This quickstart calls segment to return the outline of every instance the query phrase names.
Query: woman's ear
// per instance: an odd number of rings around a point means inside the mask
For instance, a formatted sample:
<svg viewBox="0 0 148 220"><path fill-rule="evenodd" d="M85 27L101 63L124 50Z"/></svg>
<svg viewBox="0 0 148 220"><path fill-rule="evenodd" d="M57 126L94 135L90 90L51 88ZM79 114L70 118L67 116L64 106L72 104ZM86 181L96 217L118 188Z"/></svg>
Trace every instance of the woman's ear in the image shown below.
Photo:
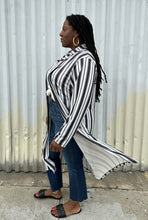
<svg viewBox="0 0 148 220"><path fill-rule="evenodd" d="M79 35L80 34L76 33L75 37L79 37Z"/></svg>

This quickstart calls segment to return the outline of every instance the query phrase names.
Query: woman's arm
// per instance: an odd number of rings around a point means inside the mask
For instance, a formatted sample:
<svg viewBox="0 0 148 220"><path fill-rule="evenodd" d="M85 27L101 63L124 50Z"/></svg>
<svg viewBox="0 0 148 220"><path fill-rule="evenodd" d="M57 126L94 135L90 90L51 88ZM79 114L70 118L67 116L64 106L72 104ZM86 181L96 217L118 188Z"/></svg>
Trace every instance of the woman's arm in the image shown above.
<svg viewBox="0 0 148 220"><path fill-rule="evenodd" d="M78 77L75 82L72 96L70 109L70 113L68 117L58 133L56 135L54 139L54 143L55 142L62 147L65 147L74 135L84 115L91 100L93 86L93 82L95 73L95 70L96 66L95 61L88 57L86 58L81 58L78 62L77 60L75 71L77 71L76 75L78 75Z"/></svg>

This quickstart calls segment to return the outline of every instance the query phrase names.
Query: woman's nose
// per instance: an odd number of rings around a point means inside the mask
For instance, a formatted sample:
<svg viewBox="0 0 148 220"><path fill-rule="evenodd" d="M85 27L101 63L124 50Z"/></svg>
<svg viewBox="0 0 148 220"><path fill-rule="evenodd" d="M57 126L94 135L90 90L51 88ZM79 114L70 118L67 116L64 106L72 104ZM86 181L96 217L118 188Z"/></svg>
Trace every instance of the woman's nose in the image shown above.
<svg viewBox="0 0 148 220"><path fill-rule="evenodd" d="M59 34L59 36L62 36L62 30Z"/></svg>

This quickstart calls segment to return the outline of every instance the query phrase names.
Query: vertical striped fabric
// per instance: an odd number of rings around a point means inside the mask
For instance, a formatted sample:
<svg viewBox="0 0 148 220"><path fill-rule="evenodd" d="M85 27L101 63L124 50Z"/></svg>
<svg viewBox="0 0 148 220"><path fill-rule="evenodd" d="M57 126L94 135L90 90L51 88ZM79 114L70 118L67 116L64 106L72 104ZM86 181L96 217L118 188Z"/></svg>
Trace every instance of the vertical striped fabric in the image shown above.
<svg viewBox="0 0 148 220"><path fill-rule="evenodd" d="M94 120L95 93L96 83L96 64L94 59L91 53L87 49L84 44L74 50L72 50L67 54L48 70L47 75L47 90L49 86L61 111L61 113L65 121L59 132L55 135L54 140L64 148L73 136L74 137L85 156L92 169L94 174L98 179L103 178L106 174L119 165L123 165L128 162L132 162L136 163L136 161L114 148L106 144L101 141L95 139L92 135L92 127ZM46 165L47 169L55 170L53 162L49 160L49 150L46 148L49 148L48 143L46 146L46 141L44 141L43 154L43 159Z"/></svg>

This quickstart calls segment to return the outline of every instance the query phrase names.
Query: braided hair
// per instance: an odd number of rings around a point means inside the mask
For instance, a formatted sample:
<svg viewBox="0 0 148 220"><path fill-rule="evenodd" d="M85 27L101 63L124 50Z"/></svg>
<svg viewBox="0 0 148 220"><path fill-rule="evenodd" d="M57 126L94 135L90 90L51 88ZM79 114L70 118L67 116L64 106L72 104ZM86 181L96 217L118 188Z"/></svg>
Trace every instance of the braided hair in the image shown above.
<svg viewBox="0 0 148 220"><path fill-rule="evenodd" d="M80 37L82 43L86 43L84 44L86 45L88 50L91 52L95 59L97 67L97 75L96 92L96 97L95 95L96 102L99 101L100 101L99 98L101 94L101 89L100 85L101 85L103 79L102 76L102 72L103 72L105 80L107 83L106 75L102 68L100 64L99 55L98 57L97 51L95 45L93 30L93 29L92 25L88 19L88 18L83 15L78 15L80 14L75 15L73 14L71 15L66 17L66 20L68 20L69 24L70 25L77 31Z"/></svg>

